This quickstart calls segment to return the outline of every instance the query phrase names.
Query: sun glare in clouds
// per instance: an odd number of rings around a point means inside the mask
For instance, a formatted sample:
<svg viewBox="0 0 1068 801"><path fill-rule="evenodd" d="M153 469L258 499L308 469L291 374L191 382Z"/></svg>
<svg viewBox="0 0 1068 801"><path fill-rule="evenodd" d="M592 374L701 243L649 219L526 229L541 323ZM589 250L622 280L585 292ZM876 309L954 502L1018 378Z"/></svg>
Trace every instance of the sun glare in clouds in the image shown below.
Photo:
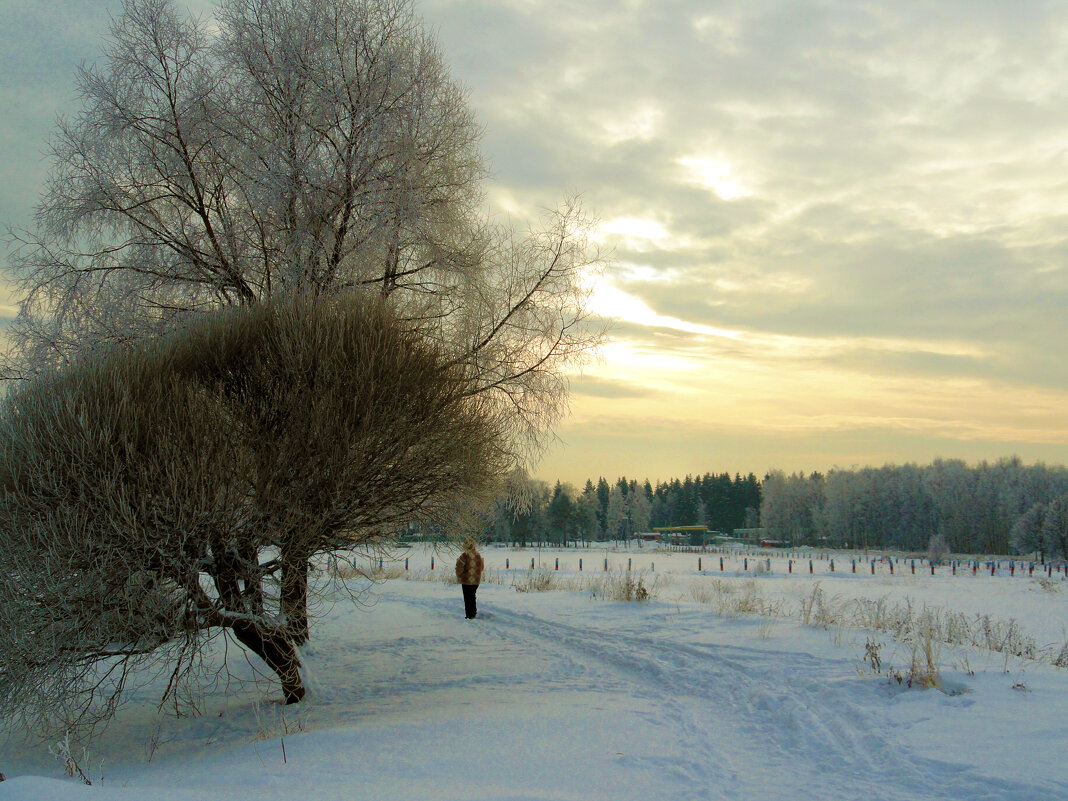
<svg viewBox="0 0 1068 801"><path fill-rule="evenodd" d="M602 240L613 235L629 241L645 240L649 242L659 242L668 238L669 232L663 224L654 220L628 217L620 217L600 224L596 232Z"/></svg>
<svg viewBox="0 0 1068 801"><path fill-rule="evenodd" d="M699 184L714 191L721 199L730 201L750 194L739 180L732 165L726 160L712 157L686 156L677 160L678 164L684 168L687 178L690 182Z"/></svg>
<svg viewBox="0 0 1068 801"><path fill-rule="evenodd" d="M601 119L601 126L605 141L608 145L612 145L631 140L648 140L657 135L660 129L663 114L660 109L651 106L647 106L638 109L626 116L616 119Z"/></svg>
<svg viewBox="0 0 1068 801"><path fill-rule="evenodd" d="M660 314L647 305L644 301L622 290L603 277L594 282L590 300L590 309L593 313L606 318L620 320L639 325L658 328L665 328L683 332L732 339L740 337L740 332L690 322L677 318Z"/></svg>

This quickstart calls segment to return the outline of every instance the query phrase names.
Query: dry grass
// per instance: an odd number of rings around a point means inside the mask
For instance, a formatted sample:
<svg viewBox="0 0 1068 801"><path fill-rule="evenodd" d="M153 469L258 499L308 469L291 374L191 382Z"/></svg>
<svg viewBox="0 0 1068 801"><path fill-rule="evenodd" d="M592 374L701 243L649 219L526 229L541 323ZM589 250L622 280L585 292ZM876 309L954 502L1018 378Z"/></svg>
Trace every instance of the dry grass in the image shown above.
<svg viewBox="0 0 1068 801"><path fill-rule="evenodd" d="M752 614L773 618L786 616L785 601L768 599L760 594L756 580L749 579L739 582L716 578L712 578L705 582L690 585L688 593L690 600L711 606L716 614L726 617L735 617L741 615Z"/></svg>
<svg viewBox="0 0 1068 801"><path fill-rule="evenodd" d="M592 597L608 600L631 602L646 602L658 597L663 584L661 576L648 574L643 571L636 572L628 571L616 571L601 574L591 574L591 580L594 575L598 576L591 581L589 589Z"/></svg>
<svg viewBox="0 0 1068 801"><path fill-rule="evenodd" d="M690 601L709 606L716 615L731 618L750 614L772 620L795 618L803 624L832 631L838 644L848 630L864 630L885 634L909 647L909 667L894 672L892 678L900 675L902 683L924 686L938 686L940 647L944 645L969 646L1024 659L1040 661L1068 669L1068 633L1064 642L1042 647L1012 619L1002 621L980 613L973 616L951 610L916 605L907 597L897 602L886 596L876 599L859 599L828 595L817 581L792 609L787 599L765 597L756 579L739 580L712 578L689 584L676 602ZM625 570L581 573L561 572L545 567L525 570L486 570L482 583L512 586L519 592L577 591L589 593L592 599L645 602L660 597L671 584L669 575ZM331 571L341 578L363 577L374 580L400 579L457 583L452 569L406 571L400 566L360 570L342 563ZM773 623L769 622L758 631L761 638L769 637Z"/></svg>
<svg viewBox="0 0 1068 801"><path fill-rule="evenodd" d="M1041 647L1021 627L1016 619L1000 620L984 614L972 615L935 607L917 606L909 599L894 601L887 597L876 599L858 599L829 596L817 582L802 596L794 610L782 599L769 599L760 595L758 583L751 579L740 582L714 578L705 582L692 584L679 600L689 600L710 606L718 614L725 617L753 614L774 619L795 618L805 625L834 631L835 641L840 643L846 630L866 630L885 634L910 647L909 667L902 673L902 681L911 680L924 686L937 686L939 649L943 645L970 646L1012 657L1045 662L1061 667L1068 667L1068 633L1064 642Z"/></svg>
<svg viewBox="0 0 1068 801"><path fill-rule="evenodd" d="M651 574L644 571L634 571L620 570L608 572L570 573L542 567L524 570L488 570L483 574L482 583L512 586L518 592L544 592L559 591L588 592L592 598L604 600L645 602L657 598L669 582L662 574ZM429 571L410 571L404 578L423 581L438 581L449 584L456 584L455 576L451 570Z"/></svg>
<svg viewBox="0 0 1068 801"><path fill-rule="evenodd" d="M630 602L646 602L658 597L665 583L661 576L639 571L620 570L601 573L562 574L554 570L543 568L517 574L514 583L515 589L520 592L567 591L587 592L595 599Z"/></svg>

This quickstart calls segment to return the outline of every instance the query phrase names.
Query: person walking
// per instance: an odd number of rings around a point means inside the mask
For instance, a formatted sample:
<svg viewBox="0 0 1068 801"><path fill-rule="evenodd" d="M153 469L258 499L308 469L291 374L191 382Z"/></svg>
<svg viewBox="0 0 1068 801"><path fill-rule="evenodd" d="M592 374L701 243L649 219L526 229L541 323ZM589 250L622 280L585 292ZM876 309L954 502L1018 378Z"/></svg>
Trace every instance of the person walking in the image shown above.
<svg viewBox="0 0 1068 801"><path fill-rule="evenodd" d="M484 568L484 561L477 549L476 544L473 538L467 538L464 543L464 549L457 561L455 569L457 579L462 587L465 609L465 615L467 619L473 619L477 617L476 592L481 580Z"/></svg>

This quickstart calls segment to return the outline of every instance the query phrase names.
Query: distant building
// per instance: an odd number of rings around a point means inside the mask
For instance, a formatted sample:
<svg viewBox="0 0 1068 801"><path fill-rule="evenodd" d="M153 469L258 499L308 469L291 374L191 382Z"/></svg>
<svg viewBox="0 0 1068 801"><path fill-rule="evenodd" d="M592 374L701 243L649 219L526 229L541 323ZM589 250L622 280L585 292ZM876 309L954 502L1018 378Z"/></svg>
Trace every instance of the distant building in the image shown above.
<svg viewBox="0 0 1068 801"><path fill-rule="evenodd" d="M681 526L674 526L654 527L652 533L642 535L643 538L653 538L663 542L678 543L692 543L696 540L702 543L706 542L710 533L707 525L683 525Z"/></svg>
<svg viewBox="0 0 1068 801"><path fill-rule="evenodd" d="M769 541L767 529L762 527L755 528L742 528L734 529L733 533L733 537L747 542L754 545L758 545L763 541Z"/></svg>

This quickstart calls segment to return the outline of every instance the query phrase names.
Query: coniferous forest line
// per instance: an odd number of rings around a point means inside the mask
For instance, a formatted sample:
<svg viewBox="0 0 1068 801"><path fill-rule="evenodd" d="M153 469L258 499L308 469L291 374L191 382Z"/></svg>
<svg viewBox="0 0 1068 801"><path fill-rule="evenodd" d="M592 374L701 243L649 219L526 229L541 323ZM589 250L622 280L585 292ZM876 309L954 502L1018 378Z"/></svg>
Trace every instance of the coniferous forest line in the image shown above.
<svg viewBox="0 0 1068 801"><path fill-rule="evenodd" d="M528 504L518 512L502 499L482 535L486 540L519 544L543 543L561 545L625 539L658 527L704 525L711 531L729 533L741 528L763 528L765 537L792 544L863 549L927 550L933 539L941 538L952 553L1036 553L1060 559L1068 553L1068 466L1025 463L1012 456L993 462L967 463L960 460L937 460L928 465L906 464L789 474L773 470L759 480L754 474L709 473L653 483L620 477L613 483L603 477L587 480L581 489L559 482L531 481Z"/></svg>
<svg viewBox="0 0 1068 801"><path fill-rule="evenodd" d="M653 484L647 479L639 481L622 477L612 482L603 477L587 480L581 489L568 484L533 481L528 489L529 502L517 512L503 498L495 507L492 521L483 533L486 540L512 542L522 545L538 542L562 545L610 540L625 540L656 527L679 525L707 525L710 530L728 532L757 523L761 501L761 482L755 475L706 474L699 477L687 476Z"/></svg>

